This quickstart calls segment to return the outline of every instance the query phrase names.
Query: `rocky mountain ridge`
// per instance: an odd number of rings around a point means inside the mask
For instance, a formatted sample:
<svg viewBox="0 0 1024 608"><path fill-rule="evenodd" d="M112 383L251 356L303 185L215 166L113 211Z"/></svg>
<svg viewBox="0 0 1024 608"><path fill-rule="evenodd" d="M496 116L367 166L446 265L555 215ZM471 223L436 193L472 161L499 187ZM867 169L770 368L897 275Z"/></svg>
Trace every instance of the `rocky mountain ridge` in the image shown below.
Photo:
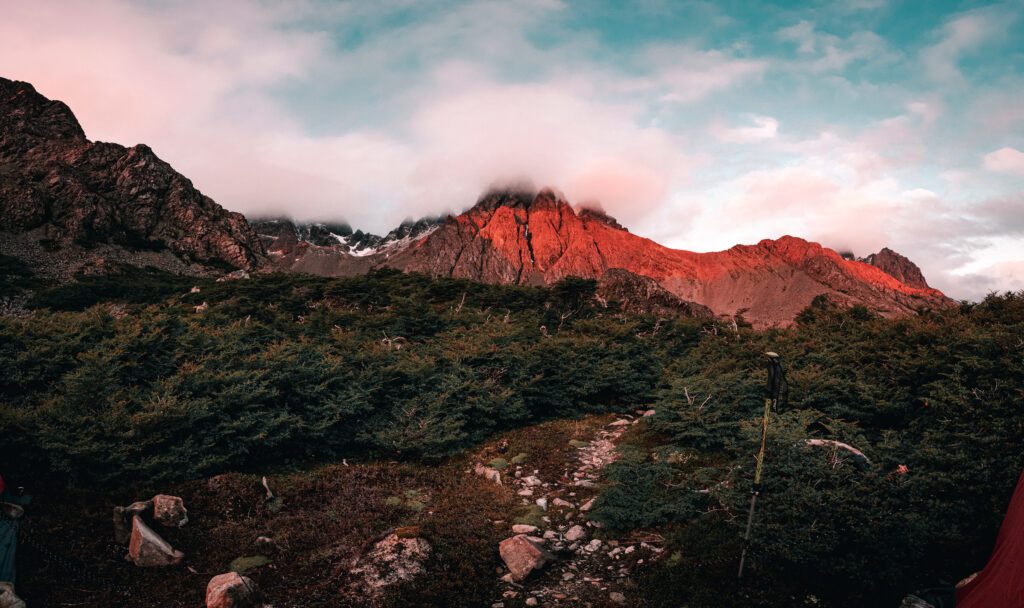
<svg viewBox="0 0 1024 608"><path fill-rule="evenodd" d="M952 305L942 293L929 287L916 264L887 248L860 260L846 258L824 246L791 236L704 254L674 249L633 234L597 207L575 208L553 189L506 188L487 192L463 214L405 222L385 236L368 234L341 223L298 223L280 217L247 222L243 215L224 210L144 145L130 147L89 141L69 108L38 94L30 84L0 79L0 253L27 258L47 274L63 277L111 262L160 267L173 272L201 274L213 266L303 272L331 276L348 276L383 268L494 283L547 286L569 276L599 279L599 297L631 309L701 316L743 317L757 326L786 325L820 295L844 306L859 304L888 317Z"/></svg>
<svg viewBox="0 0 1024 608"><path fill-rule="evenodd" d="M63 271L80 270L88 263L102 264L106 259L136 259L177 271L199 269L206 263L250 270L263 264L264 252L258 237L241 214L227 211L197 189L143 143L129 148L117 144L89 141L71 110L64 103L47 99L29 84L0 77L0 252L23 255L41 263L66 261Z"/></svg>

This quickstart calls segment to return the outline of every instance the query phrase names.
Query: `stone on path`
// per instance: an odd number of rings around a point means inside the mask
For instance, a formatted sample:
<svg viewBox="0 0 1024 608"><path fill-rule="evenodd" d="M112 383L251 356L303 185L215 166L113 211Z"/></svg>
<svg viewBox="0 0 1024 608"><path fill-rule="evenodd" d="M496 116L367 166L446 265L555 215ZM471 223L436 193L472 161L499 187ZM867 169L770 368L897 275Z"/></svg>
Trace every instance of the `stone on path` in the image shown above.
<svg viewBox="0 0 1024 608"><path fill-rule="evenodd" d="M517 534L532 534L538 531L538 529L536 526L525 524L514 524L512 527L512 531Z"/></svg>
<svg viewBox="0 0 1024 608"><path fill-rule="evenodd" d="M138 567L157 567L177 565L183 561L185 555L180 551L176 550L166 541L144 523L140 517L136 516L132 520L132 531L129 543L128 558Z"/></svg>
<svg viewBox="0 0 1024 608"><path fill-rule="evenodd" d="M514 581L522 581L534 571L543 568L546 563L553 558L541 547L524 534L518 534L501 542L499 546L499 552L502 559L509 569Z"/></svg>
<svg viewBox="0 0 1024 608"><path fill-rule="evenodd" d="M153 508L153 517L155 521L166 527L184 527L188 522L187 510L181 497L159 494L154 496L152 500Z"/></svg>
<svg viewBox="0 0 1024 608"><path fill-rule="evenodd" d="M258 588L252 580L235 572L230 572L213 577L208 584L205 598L206 608L249 608L257 606L259 599Z"/></svg>
<svg viewBox="0 0 1024 608"><path fill-rule="evenodd" d="M426 571L424 564L432 552L432 547L425 539L416 537L400 537L397 533L392 533L374 545L373 549L359 561L358 565L350 571L356 578L355 591L377 598L388 588L396 584L410 581Z"/></svg>
<svg viewBox="0 0 1024 608"><path fill-rule="evenodd" d="M474 472L479 476L481 476L500 485L502 484L500 472L485 466L483 464L477 463L474 468Z"/></svg>
<svg viewBox="0 0 1024 608"><path fill-rule="evenodd" d="M567 541L573 542L581 540L587 536L586 530L583 526L579 525L574 525L566 532L564 536Z"/></svg>

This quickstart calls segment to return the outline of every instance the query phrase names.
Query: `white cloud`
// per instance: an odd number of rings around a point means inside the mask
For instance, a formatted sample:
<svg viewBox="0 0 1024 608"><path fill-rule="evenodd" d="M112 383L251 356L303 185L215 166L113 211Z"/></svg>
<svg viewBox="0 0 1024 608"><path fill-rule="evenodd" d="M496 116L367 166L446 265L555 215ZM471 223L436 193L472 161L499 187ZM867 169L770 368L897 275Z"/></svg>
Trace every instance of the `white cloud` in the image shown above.
<svg viewBox="0 0 1024 608"><path fill-rule="evenodd" d="M938 42L924 49L921 54L921 60L929 77L938 82L950 85L962 84L964 79L959 67L959 62L962 57L981 46L1000 38L1004 35L1015 16L998 8L989 7L961 14L945 23L941 30Z"/></svg>
<svg viewBox="0 0 1024 608"><path fill-rule="evenodd" d="M779 121L773 117L756 115L748 115L749 120L754 124L749 126L728 127L716 124L711 127L711 132L718 140L734 143L750 143L774 138L778 135Z"/></svg>
<svg viewBox="0 0 1024 608"><path fill-rule="evenodd" d="M1024 152L1010 147L1005 147L989 153L984 156L983 161L985 168L991 171L1024 176Z"/></svg>
<svg viewBox="0 0 1024 608"><path fill-rule="evenodd" d="M660 95L660 100L665 103L693 103L719 91L753 81L759 81L769 67L769 62L762 59L751 59L739 57L718 50L702 51L683 45L658 45L641 54L642 69L650 69L648 77L626 80L622 87L633 92L651 91Z"/></svg>
<svg viewBox="0 0 1024 608"><path fill-rule="evenodd" d="M799 64L801 69L806 68L815 73L841 71L853 63L860 61L888 61L895 55L885 40L873 32L865 31L858 31L845 38L817 30L815 24L804 19L793 25L779 29L775 34L780 40L796 44L798 53L807 59Z"/></svg>

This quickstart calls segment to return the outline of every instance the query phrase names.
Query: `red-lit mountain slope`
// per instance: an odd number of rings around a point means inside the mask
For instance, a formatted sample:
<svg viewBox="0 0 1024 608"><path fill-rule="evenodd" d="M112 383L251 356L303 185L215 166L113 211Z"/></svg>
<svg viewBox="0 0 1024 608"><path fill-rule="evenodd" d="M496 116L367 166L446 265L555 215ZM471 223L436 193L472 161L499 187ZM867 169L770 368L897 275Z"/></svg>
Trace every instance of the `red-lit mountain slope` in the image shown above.
<svg viewBox="0 0 1024 608"><path fill-rule="evenodd" d="M923 309L949 306L952 302L940 292L925 286L911 286L867 262L845 259L836 252L821 245L790 236L712 253L700 253L671 249L628 232L609 217L595 211L577 211L550 189L534 195L516 191L491 192L465 213L448 218L439 228L382 261L381 265L439 276L451 276L496 283L549 284L567 276L602 277L607 270L617 268L651 278L680 299L705 305L718 315L741 315L758 326L786 325L819 294L845 305L861 304L888 317Z"/></svg>

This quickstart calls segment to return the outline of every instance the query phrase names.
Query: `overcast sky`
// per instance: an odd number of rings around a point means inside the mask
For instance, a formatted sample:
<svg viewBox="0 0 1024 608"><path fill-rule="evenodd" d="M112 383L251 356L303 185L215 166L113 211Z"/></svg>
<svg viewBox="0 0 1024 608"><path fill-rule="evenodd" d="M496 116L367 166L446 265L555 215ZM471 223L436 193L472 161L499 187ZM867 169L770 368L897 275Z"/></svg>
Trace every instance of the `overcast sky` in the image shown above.
<svg viewBox="0 0 1024 608"><path fill-rule="evenodd" d="M463 210L492 182L523 177L559 189L574 203L597 202L634 232L674 247L706 252L790 233L863 256L887 245L916 260L931 283L954 297L976 299L992 289L1024 289L1024 3L858 0L819 3L553 0L442 2L419 0L343 2L36 0L4 3L0 25L0 75L33 83L42 94L68 102L91 139L147 144L223 206L249 214L287 213L299 219L344 220L369 231L385 232L405 218Z"/></svg>

